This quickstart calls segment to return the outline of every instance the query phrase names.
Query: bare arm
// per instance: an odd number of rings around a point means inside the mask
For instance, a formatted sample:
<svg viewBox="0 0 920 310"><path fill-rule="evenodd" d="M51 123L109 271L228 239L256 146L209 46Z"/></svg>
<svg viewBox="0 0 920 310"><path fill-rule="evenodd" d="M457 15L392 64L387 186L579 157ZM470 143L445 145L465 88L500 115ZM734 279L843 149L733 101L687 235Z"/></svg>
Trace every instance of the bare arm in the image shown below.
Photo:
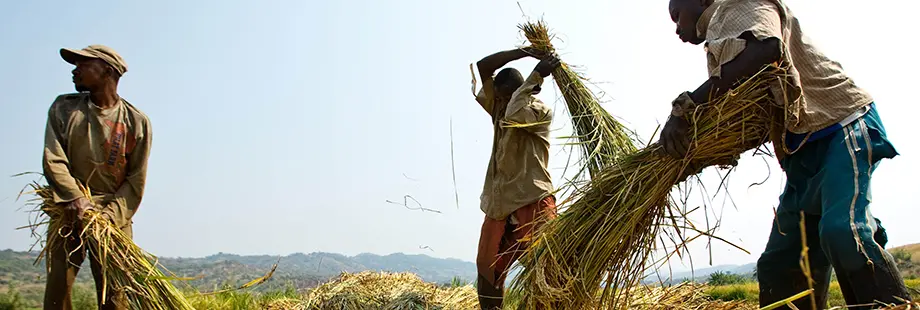
<svg viewBox="0 0 920 310"><path fill-rule="evenodd" d="M769 38L762 41L758 40L749 32L745 32L739 37L746 41L746 47L738 56L721 67L721 77L712 77L692 92L690 96L693 101L697 103L705 103L724 94L729 90L758 72L765 66L781 59L782 52L779 39L773 38Z"/></svg>
<svg viewBox="0 0 920 310"><path fill-rule="evenodd" d="M498 52L485 57L478 61L477 65L482 82L482 87L478 95L476 95L476 99L487 113L492 114L493 102L494 95L493 92L493 78L494 72L512 61L520 59L529 56L535 56L539 53L531 48L524 48Z"/></svg>
<svg viewBox="0 0 920 310"><path fill-rule="evenodd" d="M689 94L689 100L695 103L705 103L724 94L729 90L758 72L765 66L781 59L782 53L779 40L775 38L769 38L762 41L757 39L749 32L745 32L739 37L745 40L745 48L735 58L721 66L721 75L711 77L694 91ZM690 142L687 132L690 124L682 117L676 117L672 114L661 133L661 140L664 151L675 158L682 158L689 148ZM681 106L688 102L684 101Z"/></svg>
<svg viewBox="0 0 920 310"><path fill-rule="evenodd" d="M480 75L484 80L488 78L489 80L493 76L495 71L511 62L531 55L534 51L524 48L526 49L516 49L498 52L487 56L478 61L477 65Z"/></svg>

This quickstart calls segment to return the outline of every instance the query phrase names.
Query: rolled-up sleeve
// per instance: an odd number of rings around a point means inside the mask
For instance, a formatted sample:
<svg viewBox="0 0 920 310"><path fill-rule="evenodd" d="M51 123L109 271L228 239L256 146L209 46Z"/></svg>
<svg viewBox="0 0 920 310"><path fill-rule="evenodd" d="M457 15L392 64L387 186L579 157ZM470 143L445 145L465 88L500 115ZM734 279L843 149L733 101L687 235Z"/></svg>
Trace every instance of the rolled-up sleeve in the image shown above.
<svg viewBox="0 0 920 310"><path fill-rule="evenodd" d="M735 0L725 2L720 8L708 31L706 47L711 77L721 77L721 66L735 59L746 48L746 41L739 37L746 32L750 32L757 40L764 40L770 38L776 38L782 42L783 38L782 25L783 16L777 3L771 0L748 0L742 1Z"/></svg>

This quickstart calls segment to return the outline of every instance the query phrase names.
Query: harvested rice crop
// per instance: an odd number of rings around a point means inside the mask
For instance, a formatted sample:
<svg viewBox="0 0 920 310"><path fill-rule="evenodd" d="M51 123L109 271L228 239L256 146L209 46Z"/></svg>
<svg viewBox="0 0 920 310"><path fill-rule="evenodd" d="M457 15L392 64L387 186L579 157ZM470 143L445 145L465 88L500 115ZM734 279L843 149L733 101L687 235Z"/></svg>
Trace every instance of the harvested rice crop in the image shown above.
<svg viewBox="0 0 920 310"><path fill-rule="evenodd" d="M784 70L771 66L723 96L696 108L689 116L691 139L691 147L685 159L677 160L662 154L660 146L654 144L640 151L622 156L595 175L587 186L581 188L562 203L569 207L559 217L543 226L535 233L533 245L519 261L525 267L512 283L511 294L521 300L520 309L535 309L539 304L551 309L620 308L627 305L631 291L625 288L635 287L647 267L659 234L665 226L678 226L677 219L682 217L669 195L674 185L709 166L733 165L741 153L759 147L767 141L777 115L781 120L782 109L776 107L767 83L784 83Z"/></svg>
<svg viewBox="0 0 920 310"><path fill-rule="evenodd" d="M454 288L443 288L431 283L427 283L417 276L410 273L361 272L353 274L349 273L344 273L339 277L312 290L301 301L289 299L280 300L267 306L271 309L287 310L342 309L384 309L388 310L419 309L436 309L453 310L478 309L478 297L473 287L468 285Z"/></svg>
<svg viewBox="0 0 920 310"><path fill-rule="evenodd" d="M29 204L34 206L38 219L37 224L31 225L34 233L39 227L47 224L47 235L44 246L37 260L46 258L55 247L66 247L65 238L77 238L83 242L76 248L65 248L68 252L89 250L89 254L97 258L102 265L104 276L104 296L114 295L120 305L128 309L151 310L171 310L194 309L182 294L168 281L172 278L166 276L157 266L156 258L141 249L119 229L102 217L100 212L88 210L80 230L75 230L70 223L62 222L62 209L53 203L52 189L34 182L30 185L36 197L30 200ZM89 189L84 189L84 194L92 201ZM46 259L47 268L50 268L50 260Z"/></svg>
<svg viewBox="0 0 920 310"><path fill-rule="evenodd" d="M637 135L620 123L599 104L598 99L584 83L585 79L577 73L565 62L551 74L563 97L572 120L576 139L581 151L584 162L579 174L586 169L592 178L601 170L616 162L616 158L621 155L634 153L637 149L634 139ZM526 23L519 26L530 43L532 47L549 54L555 53L555 49L551 42L553 38L549 33L545 24L541 21L535 23Z"/></svg>
<svg viewBox="0 0 920 310"><path fill-rule="evenodd" d="M324 309L337 310L366 309L370 310L421 309L439 309L478 310L479 306L475 289L469 285L452 288L442 288L430 283L425 283L415 275L407 273L391 273L363 272L354 274L345 273L308 293L303 300L289 298L276 300L264 306L265 309L278 310L303 310ZM703 293L702 285L686 283L669 287L636 287L634 297L628 304L629 309L710 309L714 310L757 309L754 305L741 302L714 301ZM506 309L512 309L516 304L516 300L506 298Z"/></svg>

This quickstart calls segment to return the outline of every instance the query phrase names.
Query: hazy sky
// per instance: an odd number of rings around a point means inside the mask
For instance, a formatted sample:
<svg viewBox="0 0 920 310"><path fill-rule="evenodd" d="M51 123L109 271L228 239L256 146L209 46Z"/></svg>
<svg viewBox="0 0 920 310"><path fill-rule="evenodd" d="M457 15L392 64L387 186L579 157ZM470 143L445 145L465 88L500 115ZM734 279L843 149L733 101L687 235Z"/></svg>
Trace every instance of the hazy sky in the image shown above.
<svg viewBox="0 0 920 310"><path fill-rule="evenodd" d="M486 55L524 42L515 25L525 20L515 1L163 1L152 2L86 1L79 5L63 1L3 1L0 7L0 86L4 95L0 107L0 237L0 248L27 249L32 241L27 231L14 229L29 220L15 196L32 177L7 178L19 172L39 171L47 109L56 95L73 91L69 65L59 58L58 49L100 43L113 47L127 60L129 70L122 80L120 94L150 116L154 133L146 196L135 218L135 241L147 251L164 256L202 256L220 252L285 255L296 252L328 251L347 254L407 252L474 260L482 217L478 202L492 139L490 121L471 96L469 64ZM893 246L920 241L914 176L920 174L917 140L912 135L917 106L915 46L907 30L920 6L914 1L786 0L814 41L875 97L890 138L902 155L879 166L873 186L874 214L883 220ZM693 89L707 77L703 48L680 43L667 13L667 0L617 1L521 1L526 14L544 19L564 41L557 42L563 61L580 66L607 92L607 111L624 119L646 139L667 116L670 100L683 91ZM709 211L723 219L719 235L751 251L750 255L717 242L713 244L714 264L755 262L768 237L773 211L784 182L775 160L746 156L728 187L736 204ZM568 115L549 79L540 97L556 107L555 137L568 134ZM566 157L559 138L551 153L554 178L559 181ZM401 201L408 194L436 213L410 210L386 201ZM705 242L694 243L695 266L709 262ZM455 202L451 171L451 119L459 206ZM512 65L527 73L537 62L528 58ZM747 189L768 176L773 171L767 184Z"/></svg>

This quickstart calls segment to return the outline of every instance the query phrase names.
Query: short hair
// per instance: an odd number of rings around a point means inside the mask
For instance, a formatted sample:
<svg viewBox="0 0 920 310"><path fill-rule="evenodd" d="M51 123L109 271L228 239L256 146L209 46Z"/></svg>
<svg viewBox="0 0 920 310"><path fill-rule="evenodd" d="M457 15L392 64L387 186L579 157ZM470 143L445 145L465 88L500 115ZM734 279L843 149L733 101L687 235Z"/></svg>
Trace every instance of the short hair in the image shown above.
<svg viewBox="0 0 920 310"><path fill-rule="evenodd" d="M494 79L495 85L508 85L512 83L518 85L523 84L524 80L522 74L517 70L513 68L505 68L498 72Z"/></svg>

